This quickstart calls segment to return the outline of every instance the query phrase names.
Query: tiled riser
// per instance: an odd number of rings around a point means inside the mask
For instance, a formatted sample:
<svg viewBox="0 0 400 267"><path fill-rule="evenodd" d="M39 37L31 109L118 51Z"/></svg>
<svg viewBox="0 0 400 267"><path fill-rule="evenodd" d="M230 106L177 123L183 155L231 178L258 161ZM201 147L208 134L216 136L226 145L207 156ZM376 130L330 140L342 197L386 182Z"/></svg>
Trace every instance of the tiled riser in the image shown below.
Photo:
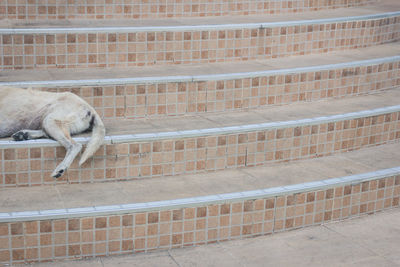
<svg viewBox="0 0 400 267"><path fill-rule="evenodd" d="M295 74L269 75L257 77L210 81L169 82L129 84L120 85L69 87L48 87L44 85L41 90L57 92L72 92L84 98L104 118L125 118L132 119L182 115L189 114L199 114L207 112L218 112L254 108L275 105L287 104L304 101L310 101L366 94L393 88L400 85L400 64L397 60L393 62L361 66L362 67L340 68L333 70L325 70L305 72Z"/></svg>
<svg viewBox="0 0 400 267"><path fill-rule="evenodd" d="M162 1L158 0L150 1L138 1L130 0L120 1L114 0L110 1L98 0L94 2L88 3L88 1L58 1L33 1L27 0L17 1L4 0L0 5L0 18L37 20L44 19L123 19L132 18L136 19L149 18L182 17L193 17L235 15L291 13L345 7L359 6L376 2L376 0L317 0L313 1L305 0L273 0L233 1L223 0L211 1L205 0L183 1L170 0Z"/></svg>
<svg viewBox="0 0 400 267"><path fill-rule="evenodd" d="M317 23L310 25L257 28L233 29L208 30L195 30L150 32L70 33L58 33L50 34L51 29L43 34L2 34L0 39L1 47L0 69L64 68L89 67L139 66L159 64L187 64L221 62L244 60L263 59L315 53L322 53L337 50L372 46L398 40L400 36L400 16L386 18L322 24Z"/></svg>
<svg viewBox="0 0 400 267"><path fill-rule="evenodd" d="M400 112L396 111L388 114L321 124L284 128L233 134L179 139L115 144L102 147L96 154L94 158L86 162L82 167L78 167L76 159L59 183L74 183L97 182L132 179L203 172L258 165L324 156L334 153L343 152L386 143L400 139ZM2 163L1 180L1 187L39 185L56 183L50 175L56 166L64 157L65 153L62 147L43 147L41 148L9 148L0 150L0 158Z"/></svg>
<svg viewBox="0 0 400 267"><path fill-rule="evenodd" d="M100 256L143 252L155 250L194 246L280 232L368 214L399 206L400 188L400 176L390 176L384 178L351 185L334 186L323 189L265 198L256 198L252 200L235 200L220 204L205 204L201 206L189 206L179 209L168 209L126 214L77 218L0 223L0 263L17 263Z"/></svg>

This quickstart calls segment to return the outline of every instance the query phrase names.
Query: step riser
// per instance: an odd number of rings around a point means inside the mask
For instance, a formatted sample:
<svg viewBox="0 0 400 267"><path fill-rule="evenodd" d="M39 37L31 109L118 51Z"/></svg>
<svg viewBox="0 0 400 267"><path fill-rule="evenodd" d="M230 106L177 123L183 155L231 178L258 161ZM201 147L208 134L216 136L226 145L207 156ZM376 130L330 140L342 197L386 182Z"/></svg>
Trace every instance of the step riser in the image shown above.
<svg viewBox="0 0 400 267"><path fill-rule="evenodd" d="M108 81L91 86L86 81L79 85L79 80L73 85L56 86L52 82L40 84L40 82L5 83L3 84L19 87L28 87L33 86L39 90L57 92L72 92L84 98L98 113L102 118L122 118L131 119L200 114L211 112L220 112L251 109L262 107L308 101L314 101L367 94L393 88L400 85L400 60L394 60L389 62L374 64L360 64L360 66L340 67L328 69L323 66L320 68L316 67L309 71L291 69L277 74L253 75L227 74L233 78L225 78L219 79L213 75L200 78L192 77L170 81L159 81L146 79L142 83L140 80L123 83L117 79L112 84Z"/></svg>
<svg viewBox="0 0 400 267"><path fill-rule="evenodd" d="M266 14L287 13L292 13L346 7L360 6L376 2L376 0L335 0L331 1L325 0L314 1L300 0L278 0L266 1L262 0L250 1L208 1L204 0L192 1L126 1L122 4L118 1L98 1L94 4L83 1L79 1L79 5L76 3L68 3L64 1L53 3L39 4L26 0L17 2L6 0L0 4L0 18L16 19L27 20L39 20L44 19L48 20L65 19L132 19L184 17L194 17L236 15Z"/></svg>
<svg viewBox="0 0 400 267"><path fill-rule="evenodd" d="M325 156L333 154L391 142L400 139L400 111L382 112L377 116L363 115L347 119L343 118L332 121L326 120L272 127L256 130L238 131L227 134L200 134L194 137L188 138L178 137L156 138L152 141L138 141L129 137L125 140L114 139L112 144L103 146L92 159L87 161L82 167L78 167L77 160L73 163L64 177L59 183L78 183L136 179L141 178L195 173L261 165L276 162L285 162L294 160ZM42 185L56 183L50 175L57 163L61 162L66 152L54 142L50 147L39 147L15 142L8 145L4 143L0 148L1 163L1 187Z"/></svg>
<svg viewBox="0 0 400 267"><path fill-rule="evenodd" d="M121 28L112 29L107 32L105 28L100 30L86 29L79 33L77 29L39 29L42 32L19 29L9 31L5 30L0 31L2 47L0 63L0 69L66 68L86 67L116 67L175 64L186 64L224 62L244 60L264 59L314 53L325 53L330 51L372 46L399 40L400 36L400 15L393 14L380 18L360 18L349 20L345 18L335 22L311 22L305 25L301 22L274 26L272 24L243 26L213 27L172 27L144 30Z"/></svg>
<svg viewBox="0 0 400 267"><path fill-rule="evenodd" d="M400 176L391 175L363 182L351 182L339 185L328 185L323 189L310 189L299 192L273 195L266 197L255 197L251 200L241 199L226 200L219 203L189 204L177 208L169 207L151 209L147 211L82 217L69 217L57 219L16 221L0 223L0 263L17 263L81 258L143 252L193 246L269 234L296 229L378 212L390 208L399 207L400 187Z"/></svg>

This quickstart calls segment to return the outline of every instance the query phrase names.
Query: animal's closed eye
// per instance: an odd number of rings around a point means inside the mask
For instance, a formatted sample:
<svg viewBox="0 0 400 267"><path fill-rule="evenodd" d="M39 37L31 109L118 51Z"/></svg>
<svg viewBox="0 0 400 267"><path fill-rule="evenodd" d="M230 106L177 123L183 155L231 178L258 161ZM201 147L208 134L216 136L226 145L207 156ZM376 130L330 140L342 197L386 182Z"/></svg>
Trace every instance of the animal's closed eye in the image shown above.
<svg viewBox="0 0 400 267"><path fill-rule="evenodd" d="M87 115L85 116L90 117L91 116L91 112L89 111L87 111Z"/></svg>

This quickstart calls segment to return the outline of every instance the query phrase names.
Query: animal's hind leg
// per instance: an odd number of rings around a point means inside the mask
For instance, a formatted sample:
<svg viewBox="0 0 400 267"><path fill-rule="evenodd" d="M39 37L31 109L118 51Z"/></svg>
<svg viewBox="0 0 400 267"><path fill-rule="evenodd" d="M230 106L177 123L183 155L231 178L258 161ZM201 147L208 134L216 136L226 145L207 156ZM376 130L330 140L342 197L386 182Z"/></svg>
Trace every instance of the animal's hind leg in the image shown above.
<svg viewBox="0 0 400 267"><path fill-rule="evenodd" d="M58 141L61 145L65 147L66 151L66 155L64 159L56 168L52 173L52 177L57 178L64 174L66 170L71 164L77 155L82 149L82 145L76 142L71 138L68 127L67 128L67 123L62 121L50 118L46 118L43 123L43 127L48 134L50 136L54 139Z"/></svg>
<svg viewBox="0 0 400 267"><path fill-rule="evenodd" d="M37 139L45 137L46 138L48 137L46 133L44 131L40 130L20 130L12 135L12 138L16 141L21 141L26 140Z"/></svg>

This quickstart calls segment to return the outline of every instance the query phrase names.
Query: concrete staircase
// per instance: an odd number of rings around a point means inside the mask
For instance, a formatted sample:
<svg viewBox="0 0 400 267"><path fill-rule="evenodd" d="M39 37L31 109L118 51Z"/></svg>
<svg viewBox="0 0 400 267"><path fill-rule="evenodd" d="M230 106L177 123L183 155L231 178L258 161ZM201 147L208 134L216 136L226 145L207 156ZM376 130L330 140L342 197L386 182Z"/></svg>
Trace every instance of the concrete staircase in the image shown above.
<svg viewBox="0 0 400 267"><path fill-rule="evenodd" d="M92 105L103 118L107 128L107 137L97 154L80 168L76 161L60 180L52 180L50 173L65 155L65 150L54 141L46 139L17 142L0 139L0 264L10 264L114 255L193 246L274 233L372 213L399 206L400 188L400 92L400 3L394 0L246 1L58 1L5 1L0 4L0 86L32 87L37 90L74 92ZM74 139L85 144L88 137L82 134Z"/></svg>

